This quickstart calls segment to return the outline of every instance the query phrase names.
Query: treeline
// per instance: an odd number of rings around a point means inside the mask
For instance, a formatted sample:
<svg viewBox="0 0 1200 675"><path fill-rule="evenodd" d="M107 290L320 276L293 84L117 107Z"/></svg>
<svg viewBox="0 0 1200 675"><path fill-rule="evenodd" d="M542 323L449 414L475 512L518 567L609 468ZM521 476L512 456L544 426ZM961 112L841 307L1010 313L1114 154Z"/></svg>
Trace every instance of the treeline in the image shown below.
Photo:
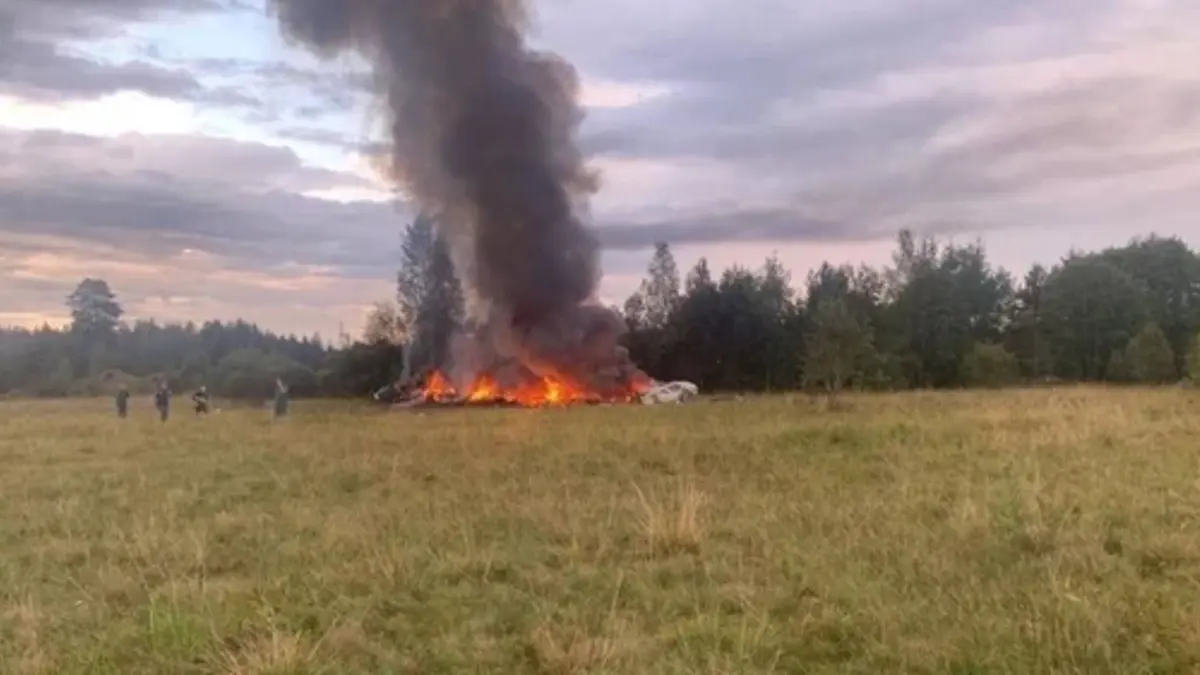
<svg viewBox="0 0 1200 675"><path fill-rule="evenodd" d="M284 378L295 396L362 395L388 381L390 364L398 360L396 348L390 345L344 344L335 349L317 336L278 335L245 321L167 324L142 319L129 324L122 322L123 309L105 280L84 279L66 301L73 320L66 328L0 329L0 394L49 397L110 394L123 384L136 393L149 393L161 379L179 392L206 385L222 398L268 399L276 377Z"/></svg>
<svg viewBox="0 0 1200 675"><path fill-rule="evenodd" d="M736 267L714 275L704 258L682 276L667 244L657 245L641 288L620 307L630 330L627 340L634 359L656 379L690 379L707 392L861 388L886 390L935 387L1000 386L1046 380L1163 383L1200 378L1200 258L1179 239L1153 236L1094 253L1073 252L1049 269L1036 264L1019 278L991 264L981 244L952 244L901 232L891 266L880 268L823 265L797 284L777 258L769 258L758 270ZM462 296L445 246L430 219L422 215L405 232L395 303L378 304L361 339L329 345L318 336L280 336L246 322L162 325L146 319L127 324L116 296L103 280L86 278L66 300L72 318L67 328L0 329L0 395L58 396L106 394L121 383L146 393L162 378L178 391L208 385L219 398L268 398L276 376L286 380L295 396L364 396L398 380L407 365L413 374L444 362L447 341L462 320Z"/></svg>
<svg viewBox="0 0 1200 675"><path fill-rule="evenodd" d="M1200 375L1200 259L1179 239L1153 236L1095 253L1072 252L1050 270L1036 264L1019 279L989 262L982 244L956 245L901 232L891 265L885 269L824 265L810 274L798 290L779 261L770 257L758 271L735 267L715 277L703 259L681 279L668 245L658 244L642 286L624 305L632 354L647 371L662 379L690 379L704 390L776 390L806 387L892 389L1004 385L1045 380L1166 383Z"/></svg>

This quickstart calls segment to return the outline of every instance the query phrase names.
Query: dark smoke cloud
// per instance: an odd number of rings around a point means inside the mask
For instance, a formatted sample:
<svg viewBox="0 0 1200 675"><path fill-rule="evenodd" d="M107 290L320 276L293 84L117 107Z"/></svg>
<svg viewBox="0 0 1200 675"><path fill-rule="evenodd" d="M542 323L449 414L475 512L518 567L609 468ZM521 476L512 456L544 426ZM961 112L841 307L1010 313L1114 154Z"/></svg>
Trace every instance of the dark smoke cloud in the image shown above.
<svg viewBox="0 0 1200 675"><path fill-rule="evenodd" d="M385 100L391 119L391 175L420 206L439 215L439 224L453 249L456 268L468 291L469 309L494 353L518 358L527 367L570 371L589 378L610 365L586 355L616 351L614 321L597 320L595 311L580 308L594 298L599 281L599 241L579 219L598 184L597 176L585 167L575 136L584 114L575 100L579 84L574 67L554 55L533 51L525 45L526 11L520 0L273 0L272 5L285 34L327 57L351 50L365 56L373 68L376 89Z"/></svg>

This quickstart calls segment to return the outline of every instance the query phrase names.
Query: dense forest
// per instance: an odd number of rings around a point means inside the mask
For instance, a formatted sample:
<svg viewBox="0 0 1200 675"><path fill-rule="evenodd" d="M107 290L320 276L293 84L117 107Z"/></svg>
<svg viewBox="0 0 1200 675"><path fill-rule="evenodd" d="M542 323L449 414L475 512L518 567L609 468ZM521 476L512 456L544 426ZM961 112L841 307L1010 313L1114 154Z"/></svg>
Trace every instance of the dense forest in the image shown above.
<svg viewBox="0 0 1200 675"><path fill-rule="evenodd" d="M84 279L67 299L72 322L61 330L46 326L33 330L14 328L0 329L0 395L52 397L108 394L125 384L135 393L148 393L162 380L178 392L206 385L217 395L229 399L268 399L276 377L282 377L296 396L364 395L396 378L403 350L396 342L342 339L339 346L326 345L319 336L280 336L245 321L174 324L159 324L152 320L122 321L123 310L116 296L103 279Z"/></svg>
<svg viewBox="0 0 1200 675"><path fill-rule="evenodd" d="M735 267L715 276L704 259L682 276L666 243L656 245L642 287L619 308L629 327L628 344L637 363L658 379L689 379L706 391L764 391L809 388L828 390L992 386L1051 381L1099 381L1115 383L1167 383L1200 378L1200 258L1179 239L1153 236L1094 253L1073 252L1048 269L1036 264L1019 278L989 263L983 245L946 243L901 232L891 264L885 269L823 265L797 285L777 259L769 257L758 270ZM266 398L276 376L285 378L297 396L363 396L399 378L406 364L415 372L442 361L447 340L461 321L463 296L433 222L419 217L405 232L395 302L377 304L361 337L328 344L317 336L280 336L246 322L162 325L148 319L126 323L116 294L103 279L84 279L65 301L72 320L64 329L0 329L0 394L36 396L98 395L122 383L146 392L161 378L178 390L207 385L221 397Z"/></svg>
<svg viewBox="0 0 1200 675"><path fill-rule="evenodd" d="M681 281L668 246L658 245L641 289L625 303L624 313L631 329L631 349L640 363L660 377L691 379L707 390L770 390L815 387L830 390L845 388L893 389L992 386L1051 381L1169 383L1200 376L1200 260L1180 239L1151 236L1096 253L1073 252L1049 269L1036 264L1019 279L989 263L982 244L954 245L901 232L889 268L822 266L808 275L800 289L794 289L787 271L772 257L758 270L733 268L715 278L703 259Z"/></svg>

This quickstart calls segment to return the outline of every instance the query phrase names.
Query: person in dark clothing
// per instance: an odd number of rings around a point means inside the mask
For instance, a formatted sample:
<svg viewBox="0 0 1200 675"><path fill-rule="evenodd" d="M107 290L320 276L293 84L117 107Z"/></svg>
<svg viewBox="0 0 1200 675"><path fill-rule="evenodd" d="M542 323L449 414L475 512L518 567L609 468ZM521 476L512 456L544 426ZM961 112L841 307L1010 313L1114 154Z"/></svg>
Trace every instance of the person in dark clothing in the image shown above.
<svg viewBox="0 0 1200 675"><path fill-rule="evenodd" d="M289 396L288 387L283 383L282 379L277 378L273 410L273 417L277 419L284 417L288 414L289 404Z"/></svg>
<svg viewBox="0 0 1200 675"><path fill-rule="evenodd" d="M171 393L166 382L160 382L159 386L155 394L155 405L159 412L161 422L166 422L169 416L170 401Z"/></svg>
<svg viewBox="0 0 1200 675"><path fill-rule="evenodd" d="M128 402L130 395L127 386L121 385L115 397L116 407L119 418L124 419L127 417L128 409Z"/></svg>
<svg viewBox="0 0 1200 675"><path fill-rule="evenodd" d="M195 415L208 414L210 410L210 398L205 385L200 388L192 397L194 403Z"/></svg>

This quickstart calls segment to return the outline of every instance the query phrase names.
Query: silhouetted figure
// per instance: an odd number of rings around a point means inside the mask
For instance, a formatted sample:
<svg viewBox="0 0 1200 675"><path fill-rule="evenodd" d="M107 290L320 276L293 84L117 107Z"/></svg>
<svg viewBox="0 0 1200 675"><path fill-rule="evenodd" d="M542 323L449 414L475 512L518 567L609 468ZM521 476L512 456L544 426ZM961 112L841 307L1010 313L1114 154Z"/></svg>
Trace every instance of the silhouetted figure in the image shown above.
<svg viewBox="0 0 1200 675"><path fill-rule="evenodd" d="M128 402L130 395L127 386L121 385L115 397L116 409L119 418L124 419L127 417L128 411Z"/></svg>
<svg viewBox="0 0 1200 675"><path fill-rule="evenodd" d="M277 419L284 417L288 414L290 400L288 388L279 377L277 378L273 409L273 417Z"/></svg>
<svg viewBox="0 0 1200 675"><path fill-rule="evenodd" d="M160 415L160 422L166 422L169 416L171 393L166 382L160 382L159 386L155 394L155 405Z"/></svg>
<svg viewBox="0 0 1200 675"><path fill-rule="evenodd" d="M195 415L208 414L210 410L210 397L205 386L201 386L199 390L193 394L192 399L194 406Z"/></svg>

